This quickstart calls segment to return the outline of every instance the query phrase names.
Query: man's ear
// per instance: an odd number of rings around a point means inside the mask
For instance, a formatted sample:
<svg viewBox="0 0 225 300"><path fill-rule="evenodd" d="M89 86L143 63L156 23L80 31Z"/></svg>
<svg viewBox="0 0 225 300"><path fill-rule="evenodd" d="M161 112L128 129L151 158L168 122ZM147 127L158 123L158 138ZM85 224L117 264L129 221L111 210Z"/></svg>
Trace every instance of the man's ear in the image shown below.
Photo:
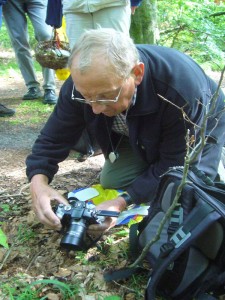
<svg viewBox="0 0 225 300"><path fill-rule="evenodd" d="M135 84L138 85L140 84L142 80L144 75L144 71L145 67L144 68L144 63L140 62L137 64L136 64L132 70L132 75L134 76Z"/></svg>

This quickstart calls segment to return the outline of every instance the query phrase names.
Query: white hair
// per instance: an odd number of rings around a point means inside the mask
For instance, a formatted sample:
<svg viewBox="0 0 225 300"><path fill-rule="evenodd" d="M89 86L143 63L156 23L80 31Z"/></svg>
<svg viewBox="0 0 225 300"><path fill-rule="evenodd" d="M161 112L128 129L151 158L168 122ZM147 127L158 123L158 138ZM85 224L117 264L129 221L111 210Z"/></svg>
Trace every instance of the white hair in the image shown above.
<svg viewBox="0 0 225 300"><path fill-rule="evenodd" d="M80 72L85 73L92 66L92 62L96 59L101 59L106 61L113 72L119 77L124 78L129 75L132 69L139 61L139 57L138 52L134 43L132 39L127 35L121 32L108 28L100 28L95 30L89 30L85 31L76 43L72 50L69 60L68 64L70 69L72 68L74 58L79 55L78 65L76 65Z"/></svg>

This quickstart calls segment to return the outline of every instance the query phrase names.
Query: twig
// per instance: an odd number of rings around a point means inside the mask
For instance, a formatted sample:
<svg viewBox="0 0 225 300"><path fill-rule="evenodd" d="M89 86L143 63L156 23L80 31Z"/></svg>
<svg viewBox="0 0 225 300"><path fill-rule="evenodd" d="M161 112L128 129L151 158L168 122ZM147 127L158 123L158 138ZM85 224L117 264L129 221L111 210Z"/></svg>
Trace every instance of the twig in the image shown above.
<svg viewBox="0 0 225 300"><path fill-rule="evenodd" d="M27 268L26 267L26 272L28 272L30 268L35 261L37 257L45 251L43 248L42 250L35 254L32 258Z"/></svg>
<svg viewBox="0 0 225 300"><path fill-rule="evenodd" d="M143 294L138 292L138 291L135 290L127 287L127 286L122 285L115 281L113 281L113 283L120 287L122 287L122 288L134 293L138 293L138 295L143 296Z"/></svg>
<svg viewBox="0 0 225 300"><path fill-rule="evenodd" d="M211 106L207 112L207 106L204 116L203 121L201 127L192 122L184 111L183 107L179 107L170 101L166 99L162 96L158 94L159 97L181 110L183 117L196 127L200 128L200 139L197 145L193 147L190 153L190 132L188 129L186 136L186 153L184 161L183 175L180 183L178 187L174 198L171 205L164 216L159 225L157 231L155 235L146 245L143 249L141 255L137 258L135 262L128 267L133 268L139 266L143 259L146 257L147 253L152 245L157 242L160 238L161 233L166 222L170 217L173 211L177 204L184 186L187 182L187 177L190 164L194 162L197 157L204 147L206 142L205 133L208 118L211 116L215 108L216 103L224 75L225 71L225 65L222 71L218 86L210 102ZM213 129L217 126L219 120L217 120L215 125ZM224 108L220 113L220 114L224 113Z"/></svg>
<svg viewBox="0 0 225 300"><path fill-rule="evenodd" d="M0 195L0 199L1 198L11 197L12 198L21 196L23 191L28 187L30 186L30 183L26 184L25 186L21 187L20 191L18 193L14 194L10 194Z"/></svg>
<svg viewBox="0 0 225 300"><path fill-rule="evenodd" d="M153 244L159 240L163 227L168 219L169 219L173 211L177 204L181 194L183 188L187 181L187 177L189 166L188 158L189 154L189 147L188 143L189 137L189 132L188 130L186 139L187 143L187 148L183 173L182 179L180 184L177 189L174 199L171 205L164 216L160 223L155 236L149 241L143 249L141 255L137 258L135 262L128 267L132 268L137 266L141 264L140 263L145 257L150 248Z"/></svg>
<svg viewBox="0 0 225 300"><path fill-rule="evenodd" d="M161 98L163 100L169 103L178 109L181 110L183 117L183 118L193 125L199 128L201 127L197 125L193 122L192 122L185 112L184 109L184 107L180 107L169 100L163 97L162 95L158 94L156 95Z"/></svg>
<svg viewBox="0 0 225 300"><path fill-rule="evenodd" d="M1 264L0 265L0 269L1 271L3 267L10 254L13 249L15 245L15 243L12 244L12 245L7 251Z"/></svg>

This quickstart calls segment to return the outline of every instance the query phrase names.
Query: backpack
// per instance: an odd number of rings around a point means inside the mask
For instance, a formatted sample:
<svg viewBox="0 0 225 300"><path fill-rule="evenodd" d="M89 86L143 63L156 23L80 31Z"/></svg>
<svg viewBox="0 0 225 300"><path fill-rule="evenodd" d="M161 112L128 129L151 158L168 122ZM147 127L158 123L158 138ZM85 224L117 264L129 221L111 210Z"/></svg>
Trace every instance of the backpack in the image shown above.
<svg viewBox="0 0 225 300"><path fill-rule="evenodd" d="M160 296L164 299L184 300L199 299L218 299L217 296L225 294L225 185L221 183L215 183L195 168L188 171L187 182L183 188L177 204L172 213L165 223L161 232L159 239L150 247L145 258L149 263L151 269L145 295L145 299L150 300L156 299L156 296ZM165 214L173 201L177 189L181 181L183 174L183 167L175 167L166 172L161 179L155 198L150 206L148 215L140 223L132 225L130 229L130 242L131 252L137 258L146 244L155 236L160 223ZM116 280L129 276L140 268L133 270L128 268L123 270L115 271L115 273L106 273L104 276L106 281Z"/></svg>

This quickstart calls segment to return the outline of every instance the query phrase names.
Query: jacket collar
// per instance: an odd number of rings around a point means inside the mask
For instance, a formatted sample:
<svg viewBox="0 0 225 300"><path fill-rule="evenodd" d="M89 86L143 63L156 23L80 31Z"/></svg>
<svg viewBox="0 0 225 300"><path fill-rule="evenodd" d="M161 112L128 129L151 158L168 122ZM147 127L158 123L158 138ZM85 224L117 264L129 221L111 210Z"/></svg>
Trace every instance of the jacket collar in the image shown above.
<svg viewBox="0 0 225 300"><path fill-rule="evenodd" d="M159 101L153 85L151 74L149 69L146 69L145 72L143 79L140 85L137 86L137 92L135 105L131 107L128 113L129 116L133 116L144 115L154 113L158 111L159 107Z"/></svg>

